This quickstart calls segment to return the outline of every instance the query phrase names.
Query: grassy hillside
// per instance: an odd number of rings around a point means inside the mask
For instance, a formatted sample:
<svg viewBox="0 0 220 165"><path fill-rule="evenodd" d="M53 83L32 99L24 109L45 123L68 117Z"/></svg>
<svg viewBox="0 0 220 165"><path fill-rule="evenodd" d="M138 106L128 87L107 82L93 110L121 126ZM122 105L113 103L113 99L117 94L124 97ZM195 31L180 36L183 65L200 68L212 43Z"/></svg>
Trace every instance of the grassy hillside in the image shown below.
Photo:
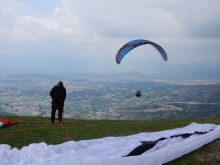
<svg viewBox="0 0 220 165"><path fill-rule="evenodd" d="M100 138L108 136L123 136L130 135L142 132L151 132L183 127L193 122L200 123L207 123L220 124L220 117L207 118L199 119L189 119L167 120L147 120L143 121L119 120L81 120L65 119L64 121L65 123L61 125L56 122L55 124L50 124L50 119L45 117L38 117L4 116L2 117L13 121L17 121L20 123L10 127L0 128L0 144L9 144L10 146L19 148L19 149L32 143L44 142L48 144L59 144L68 141L72 140L76 141L90 139ZM220 138L207 145L203 147L169 163L166 164L171 165L176 164L185 165L197 164L204 165L210 164L215 165L220 164Z"/></svg>

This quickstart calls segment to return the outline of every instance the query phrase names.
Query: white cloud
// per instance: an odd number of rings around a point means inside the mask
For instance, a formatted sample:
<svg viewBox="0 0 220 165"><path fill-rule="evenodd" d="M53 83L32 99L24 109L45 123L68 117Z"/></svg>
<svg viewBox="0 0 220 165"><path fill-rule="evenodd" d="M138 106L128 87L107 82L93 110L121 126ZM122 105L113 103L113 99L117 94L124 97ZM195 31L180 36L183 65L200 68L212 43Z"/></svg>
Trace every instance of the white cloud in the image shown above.
<svg viewBox="0 0 220 165"><path fill-rule="evenodd" d="M36 43L44 41L48 41L51 39L55 39L58 41L67 41L72 42L78 38L83 34L81 30L82 29L77 26L78 20L77 16L69 10L58 8L54 8L54 12L44 17L35 13L24 12L29 10L25 10L22 14L21 10L23 10L24 6L20 8L16 6L22 6L21 4L11 1L10 5L7 3L1 6L2 10L2 17L6 17L11 21L0 23L1 29L4 29L6 36L4 34L4 39L0 37L0 40L10 40L18 42L31 42Z"/></svg>
<svg viewBox="0 0 220 165"><path fill-rule="evenodd" d="M65 40L70 42L75 40L75 42L80 41L82 37L84 40L93 39L94 34L103 38L109 38L128 39L137 37L159 39L168 38L172 39L175 38L206 37L212 36L214 37L218 36L220 22L215 15L220 14L220 13L216 7L219 2L217 1L203 1L193 0L190 4L183 1L149 1L137 0L135 3L130 0L123 0L103 1L99 0L87 1L83 0L79 1L73 0L61 0L63 6L54 8L51 14L43 17L36 11L35 15L20 11L26 6L24 4L13 1L11 1L11 5L7 4L3 10L3 14L12 19L14 18L11 23L14 24L13 29L21 29L18 31L26 31L29 35L33 34L30 41L26 36L28 42L32 41L37 43L37 40L54 38L55 33L58 35L57 40ZM218 27L213 27L214 31L211 32L206 28L215 24Z"/></svg>
<svg viewBox="0 0 220 165"><path fill-rule="evenodd" d="M103 59L103 57L109 58L115 54L122 45L130 40L140 38L151 40L158 43L164 47L168 53L169 61L178 62L178 58L186 57L181 61L190 62L188 61L207 60L207 53L211 52L209 57L217 58L220 52L219 43L220 45L220 20L218 17L220 13L218 6L220 6L220 1L216 0L193 0L189 2L182 0L168 0L164 1L154 0L135 0L113 0L109 1L97 0L61 0L61 6L51 6L50 12L42 14L41 10L37 10L37 8L31 8L26 5L24 1L7 0L7 1L0 0L0 29L2 33L0 33L0 43L7 43L9 46L1 46L2 52L6 54L13 51L7 49L12 45L19 45L20 48L13 52L15 54L21 54L25 52L33 52L37 50L50 53L58 53L76 55L80 54L86 57L91 56L98 56ZM39 4L48 2L39 0Z"/></svg>

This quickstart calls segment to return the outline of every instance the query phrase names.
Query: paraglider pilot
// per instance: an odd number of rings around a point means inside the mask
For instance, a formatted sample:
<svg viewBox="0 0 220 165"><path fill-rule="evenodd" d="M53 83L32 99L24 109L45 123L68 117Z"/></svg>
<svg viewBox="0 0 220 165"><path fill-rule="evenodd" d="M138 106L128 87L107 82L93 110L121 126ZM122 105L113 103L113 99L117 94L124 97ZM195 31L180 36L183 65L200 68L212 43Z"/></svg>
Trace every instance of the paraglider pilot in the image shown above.
<svg viewBox="0 0 220 165"><path fill-rule="evenodd" d="M53 87L51 91L50 92L50 97L52 98L52 102L50 103L52 103L51 110L52 108L51 117L51 123L54 123L55 118L56 110L58 110L58 115L59 123L63 123L62 119L63 115L63 112L64 102L66 98L66 89L63 85L62 81L59 81L57 85Z"/></svg>
<svg viewBox="0 0 220 165"><path fill-rule="evenodd" d="M135 94L136 94L136 97L140 97L141 95L141 90L137 90Z"/></svg>

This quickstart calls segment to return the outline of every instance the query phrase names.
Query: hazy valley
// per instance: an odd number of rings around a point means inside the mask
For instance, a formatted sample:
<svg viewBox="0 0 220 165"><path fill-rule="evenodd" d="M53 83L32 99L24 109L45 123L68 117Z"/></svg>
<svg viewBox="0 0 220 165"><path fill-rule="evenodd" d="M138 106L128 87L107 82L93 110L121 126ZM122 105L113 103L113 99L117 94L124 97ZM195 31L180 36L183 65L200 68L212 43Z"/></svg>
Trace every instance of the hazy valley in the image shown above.
<svg viewBox="0 0 220 165"><path fill-rule="evenodd" d="M197 73L197 77L181 77L176 76L176 79L157 75L154 77L135 72L130 72L126 73L101 75L100 74L71 76L74 78L43 74L23 74L1 75L0 80L0 115L44 116L50 116L51 106L49 94L51 89L58 81L62 80L67 90L67 98L65 102L64 115L69 118L86 119L115 119L119 120L123 119L134 120L157 119L184 118L200 118L220 115L220 83L219 85L220 76L216 72L214 76L208 73L209 78L203 76L202 79ZM135 97L135 91L140 88L143 95L139 98Z"/></svg>

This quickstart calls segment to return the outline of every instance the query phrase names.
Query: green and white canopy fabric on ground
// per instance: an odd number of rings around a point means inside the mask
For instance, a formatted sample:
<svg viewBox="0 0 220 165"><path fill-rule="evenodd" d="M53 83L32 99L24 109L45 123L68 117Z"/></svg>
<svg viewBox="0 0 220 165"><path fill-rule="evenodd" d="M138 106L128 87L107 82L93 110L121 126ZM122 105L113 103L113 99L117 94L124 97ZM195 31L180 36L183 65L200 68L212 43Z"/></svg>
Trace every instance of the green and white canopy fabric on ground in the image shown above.
<svg viewBox="0 0 220 165"><path fill-rule="evenodd" d="M220 138L220 125L210 124L201 124L193 123L185 127L157 132L146 132L128 136L120 137L108 137L97 139L77 141L79 142L69 141L62 144L54 145L48 145L44 142L35 144L31 144L19 150L16 148L12 148L6 144L0 144L0 155L1 165L24 165L28 164L35 165L114 165L160 165L176 159L197 149L208 143L209 143L216 139ZM130 156L124 157L137 147L141 145L143 141L154 141L161 138L165 138L164 140L160 140L154 147L137 156ZM193 134L187 138L183 138L180 136L174 136L179 134ZM207 132L204 134L194 134L196 132Z"/></svg>

